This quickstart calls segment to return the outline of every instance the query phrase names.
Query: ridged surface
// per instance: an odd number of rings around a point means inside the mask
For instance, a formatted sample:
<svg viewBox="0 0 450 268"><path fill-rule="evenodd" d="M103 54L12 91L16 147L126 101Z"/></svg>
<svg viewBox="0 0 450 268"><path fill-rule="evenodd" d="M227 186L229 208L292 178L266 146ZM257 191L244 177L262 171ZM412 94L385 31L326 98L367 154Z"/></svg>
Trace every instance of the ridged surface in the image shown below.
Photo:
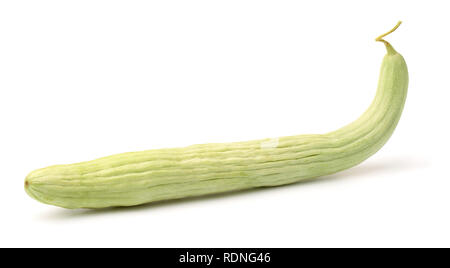
<svg viewBox="0 0 450 268"><path fill-rule="evenodd" d="M396 126L401 115L407 94L408 76L406 64L402 56L387 44L388 54L383 58L377 92L372 104L362 116L352 123L336 131L320 135L303 135L282 137L277 140L266 139L243 142L195 145L181 148L160 149L120 154L80 163L65 165L57 165L33 171L26 177L25 188L30 196L44 203L67 208L100 208L114 206L131 206L161 200L173 199L260 187L282 185L334 173L359 164L380 149L390 137Z"/></svg>

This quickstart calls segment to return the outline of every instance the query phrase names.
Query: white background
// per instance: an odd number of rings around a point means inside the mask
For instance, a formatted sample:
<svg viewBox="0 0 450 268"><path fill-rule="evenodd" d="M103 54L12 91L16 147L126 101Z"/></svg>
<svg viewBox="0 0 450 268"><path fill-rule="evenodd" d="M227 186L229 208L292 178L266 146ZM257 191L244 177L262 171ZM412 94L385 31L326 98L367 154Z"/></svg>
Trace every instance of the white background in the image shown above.
<svg viewBox="0 0 450 268"><path fill-rule="evenodd" d="M413 247L450 246L450 214L449 136L448 126L450 87L448 82L450 55L448 1L265 1L258 0L195 1L1 1L0 9L0 247L358 247ZM248 192L160 203L124 209L88 210L67 210L42 204L28 197L23 189L24 178L32 170L50 165L77 162L117 153L200 143L234 141L332 131L356 119L368 106L374 97L380 64L386 50L374 38L392 28L400 19L405 23L387 39L407 60L410 76L409 94L403 115L393 136L381 151L355 168L311 182Z"/></svg>

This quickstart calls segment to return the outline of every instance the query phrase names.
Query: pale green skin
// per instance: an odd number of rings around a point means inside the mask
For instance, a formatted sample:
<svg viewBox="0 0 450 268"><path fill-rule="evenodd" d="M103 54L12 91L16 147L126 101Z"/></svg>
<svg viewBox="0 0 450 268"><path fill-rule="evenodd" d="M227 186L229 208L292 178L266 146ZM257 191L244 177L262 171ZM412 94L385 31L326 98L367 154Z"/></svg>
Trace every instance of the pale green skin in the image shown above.
<svg viewBox="0 0 450 268"><path fill-rule="evenodd" d="M162 200L176 199L260 187L283 185L338 172L357 165L378 151L387 141L393 132L400 118L407 94L408 80L408 73L405 61L386 41L387 52L382 63L377 92L372 104L362 116L352 123L336 131L324 134L288 136L279 138L278 143L272 148L262 145L271 139L266 139L241 142L194 145L182 148L160 149L114 155L90 161L73 164L52 166L30 172L25 181L25 189L30 196L44 203L67 208L100 208L116 206L132 206Z"/></svg>

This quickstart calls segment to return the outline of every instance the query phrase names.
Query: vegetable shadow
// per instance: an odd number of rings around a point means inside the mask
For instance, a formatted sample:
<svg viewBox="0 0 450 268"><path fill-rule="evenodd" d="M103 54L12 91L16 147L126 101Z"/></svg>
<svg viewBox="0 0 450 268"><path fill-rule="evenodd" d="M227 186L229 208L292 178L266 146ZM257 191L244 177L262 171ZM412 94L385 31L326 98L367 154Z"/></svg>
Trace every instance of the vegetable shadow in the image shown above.
<svg viewBox="0 0 450 268"><path fill-rule="evenodd" d="M286 187L301 187L308 184L320 184L333 183L337 181L344 180L360 179L362 177L377 174L394 174L406 170L414 170L426 168L431 164L428 161L408 158L401 158L397 159L387 159L371 161L369 160L353 168L330 175L305 180L291 184L272 187L263 187L238 191L215 194L163 201L159 201L147 204L129 207L116 207L100 209L76 209L72 210L66 209L56 208L49 213L41 214L40 218L46 220L66 220L83 217L93 217L108 214L127 213L139 211L149 211L173 206L190 205L200 202L211 200L227 198L234 198L241 195L260 194L264 192L276 191Z"/></svg>

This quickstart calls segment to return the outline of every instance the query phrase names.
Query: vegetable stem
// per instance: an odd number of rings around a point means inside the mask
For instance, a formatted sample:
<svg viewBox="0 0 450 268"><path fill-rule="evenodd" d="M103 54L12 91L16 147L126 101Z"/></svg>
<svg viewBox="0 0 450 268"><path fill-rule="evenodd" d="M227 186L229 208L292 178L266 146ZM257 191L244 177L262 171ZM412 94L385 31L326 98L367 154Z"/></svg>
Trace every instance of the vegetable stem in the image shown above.
<svg viewBox="0 0 450 268"><path fill-rule="evenodd" d="M383 39L385 37L393 32L401 25L402 21L399 21L394 28L393 28L389 31L379 36L375 39L375 41L382 42L385 44L387 50L389 55L397 54L397 53L390 43Z"/></svg>

